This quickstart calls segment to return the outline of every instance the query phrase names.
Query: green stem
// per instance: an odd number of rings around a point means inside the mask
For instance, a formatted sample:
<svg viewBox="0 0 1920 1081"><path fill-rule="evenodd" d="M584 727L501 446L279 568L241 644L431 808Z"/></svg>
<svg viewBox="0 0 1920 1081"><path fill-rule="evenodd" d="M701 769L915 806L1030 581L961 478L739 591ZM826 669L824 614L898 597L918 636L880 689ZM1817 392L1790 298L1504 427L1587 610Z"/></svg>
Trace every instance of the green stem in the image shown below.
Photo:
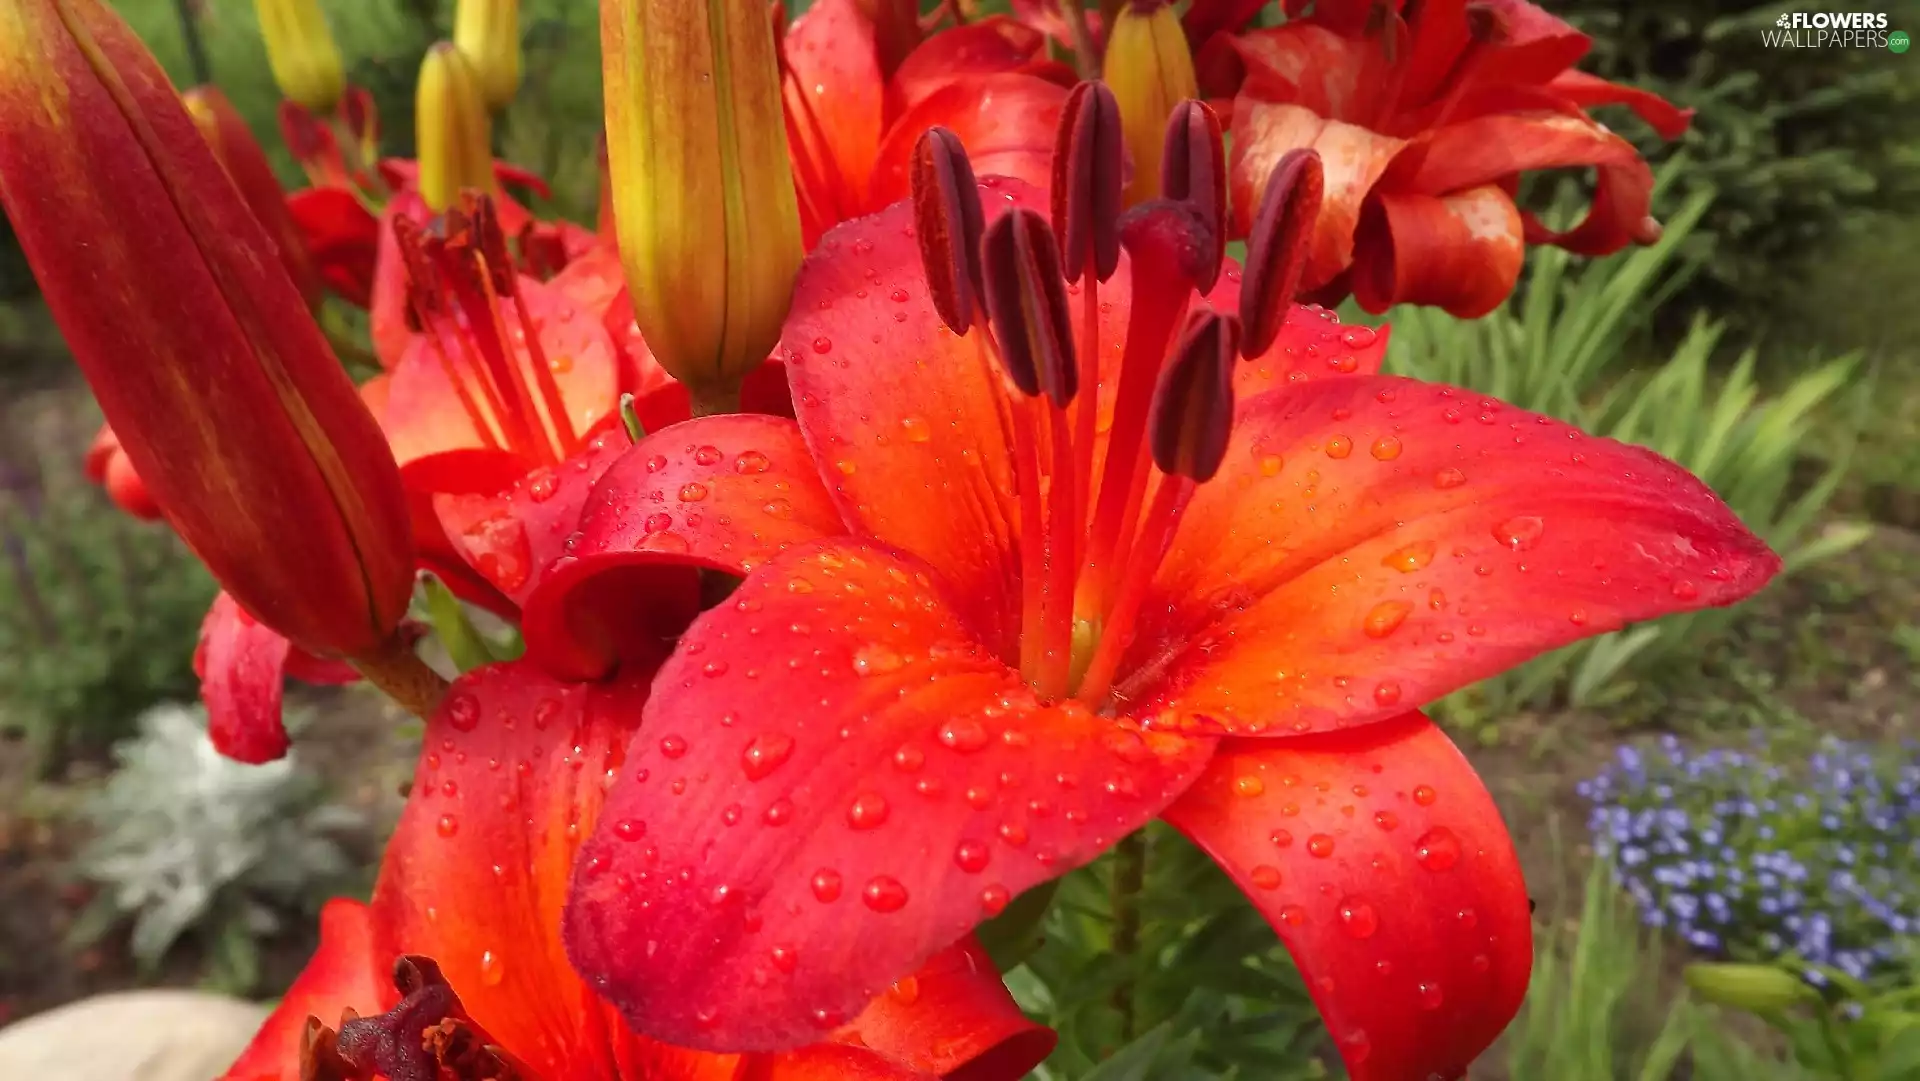
<svg viewBox="0 0 1920 1081"><path fill-rule="evenodd" d="M1147 839L1144 831L1135 831L1115 847L1111 888L1112 930L1112 951L1122 960L1123 980L1114 988L1112 1001L1121 1018L1122 1042L1130 1042L1136 1037L1135 991L1135 956L1138 951L1141 917L1139 901L1145 882L1148 853Z"/></svg>

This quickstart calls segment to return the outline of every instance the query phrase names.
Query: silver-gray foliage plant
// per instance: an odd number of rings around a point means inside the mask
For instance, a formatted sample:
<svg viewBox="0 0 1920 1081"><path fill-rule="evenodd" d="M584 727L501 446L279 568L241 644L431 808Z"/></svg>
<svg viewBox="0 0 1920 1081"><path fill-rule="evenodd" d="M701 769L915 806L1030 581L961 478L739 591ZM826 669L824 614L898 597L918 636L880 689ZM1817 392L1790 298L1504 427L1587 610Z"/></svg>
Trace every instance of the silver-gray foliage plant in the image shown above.
<svg viewBox="0 0 1920 1081"><path fill-rule="evenodd" d="M143 966L154 967L186 930L211 921L240 920L252 934L271 933L278 925L277 911L310 906L332 883L352 873L355 865L338 838L367 824L357 811L327 801L322 780L292 754L264 765L246 765L221 756L209 741L204 710L197 705L161 704L139 717L139 735L116 748L119 768L82 809L93 836L76 858L80 872L106 889L100 903L133 920L131 952Z"/></svg>

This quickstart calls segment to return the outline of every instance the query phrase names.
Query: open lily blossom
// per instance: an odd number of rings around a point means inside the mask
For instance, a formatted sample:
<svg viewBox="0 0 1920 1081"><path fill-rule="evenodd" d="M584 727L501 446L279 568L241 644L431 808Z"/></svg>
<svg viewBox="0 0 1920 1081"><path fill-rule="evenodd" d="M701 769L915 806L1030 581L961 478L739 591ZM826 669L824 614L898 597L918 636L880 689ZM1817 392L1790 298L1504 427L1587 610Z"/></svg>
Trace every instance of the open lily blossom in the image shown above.
<svg viewBox="0 0 1920 1081"><path fill-rule="evenodd" d="M641 1032L694 1047L770 1050L806 1043L1025 890L1081 864L1158 815L1215 855L1292 950L1355 1078L1458 1077L1518 1009L1532 960L1527 898L1501 818L1467 762L1415 707L1548 648L1670 611L1737 601L1769 579L1779 562L1700 482L1660 457L1455 389L1376 375L1382 341L1314 309L1284 306L1290 201L1317 173L1290 159L1260 217L1251 256L1261 289L1241 295L1238 268L1206 265L1209 198L1148 202L1114 221L1111 187L1082 180L1118 169L1118 144L1081 108L1054 180L1054 228L1032 186L991 176L976 183L951 132L922 141L916 199L831 231L803 269L784 342L798 423L699 419L658 434L609 470L590 506L660 503L656 533L687 557L725 566L747 520L781 524L829 505L838 527L756 565L730 600L698 617L659 673L641 730L576 873L566 930L572 960ZM573 564L539 588L577 609L638 565L631 524L589 511ZM596 621L547 620L548 634L582 626L574 657L621 643L603 608ZM1198 172L1221 151L1181 132L1169 141L1169 171ZM785 483L779 501L730 495L741 481ZM716 463L697 483L675 483L700 460ZM1103 272L1099 305L1076 305Z"/></svg>
<svg viewBox="0 0 1920 1081"><path fill-rule="evenodd" d="M1350 293L1370 312L1399 303L1430 304L1467 318L1482 315L1507 298L1517 280L1527 243L1551 243L1583 255L1601 255L1658 238L1659 226L1650 215L1652 172L1632 145L1586 114L1593 104L1626 103L1667 139L1683 133L1691 115L1648 92L1615 85L1572 69L1591 44L1586 36L1526 0L1446 1L1416 4L1316 3L1310 15L1227 38L1243 77L1232 105L1233 190L1243 229L1269 169L1288 150L1314 147L1327 165L1325 200L1303 286L1328 304ZM1593 168L1594 200L1583 221L1565 231L1553 231L1516 206L1513 196L1522 174L1560 168ZM1201 71L1219 70L1218 55L1202 59Z"/></svg>
<svg viewBox="0 0 1920 1081"><path fill-rule="evenodd" d="M593 687L562 686L518 664L480 669L461 680L426 729L426 749L370 904L336 899L324 911L319 951L223 1081L630 1081L639 1078L679 1081L1016 1081L1052 1049L1054 1036L1021 1015L983 951L968 939L954 943L896 981L862 1014L805 1046L773 1054L718 1054L670 1046L636 1034L573 972L560 941L561 915L577 850L600 816L608 781L620 768L647 694L648 669L636 666L615 682Z"/></svg>

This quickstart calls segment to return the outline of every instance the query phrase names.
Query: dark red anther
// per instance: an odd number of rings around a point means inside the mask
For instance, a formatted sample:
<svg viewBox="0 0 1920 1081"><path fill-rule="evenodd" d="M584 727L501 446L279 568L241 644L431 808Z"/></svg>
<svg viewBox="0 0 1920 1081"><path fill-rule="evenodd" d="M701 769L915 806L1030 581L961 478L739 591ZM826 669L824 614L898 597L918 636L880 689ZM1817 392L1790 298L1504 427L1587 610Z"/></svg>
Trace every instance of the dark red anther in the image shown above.
<svg viewBox="0 0 1920 1081"><path fill-rule="evenodd" d="M986 232L981 248L985 306L998 343L1002 360L1016 386L1029 397L1045 393L1057 408L1066 406L1077 393L1078 367L1059 255L1049 223L1031 209L1017 208L1001 216Z"/></svg>
<svg viewBox="0 0 1920 1081"><path fill-rule="evenodd" d="M1226 453L1234 410L1233 368L1241 330L1239 319L1203 309L1193 315L1160 378L1155 392L1150 423L1150 447L1156 465L1164 472L1204 483L1216 474Z"/></svg>
<svg viewBox="0 0 1920 1081"><path fill-rule="evenodd" d="M531 219L523 225L517 239L521 269L530 276L542 281L549 280L562 271L570 261L564 240L560 233L551 229L544 229Z"/></svg>
<svg viewBox="0 0 1920 1081"><path fill-rule="evenodd" d="M1226 160L1222 129L1217 113L1202 101L1188 100L1177 105L1168 122L1161 165L1161 190L1164 197L1189 203L1207 217L1213 229L1212 251L1204 255L1197 286L1202 294L1211 292L1224 260L1228 209Z"/></svg>
<svg viewBox="0 0 1920 1081"><path fill-rule="evenodd" d="M512 295L516 286L516 269L498 218L494 202L490 196L470 191L463 194L462 201L467 214L471 234L489 275L491 285L498 295Z"/></svg>
<svg viewBox="0 0 1920 1081"><path fill-rule="evenodd" d="M363 146L376 146L379 138L379 123L377 107L371 93L364 87L349 85L345 89L336 109L336 114L345 129Z"/></svg>
<svg viewBox="0 0 1920 1081"><path fill-rule="evenodd" d="M1116 270L1120 252L1118 221L1121 210L1124 137L1117 102L1108 86L1098 80L1081 82L1072 91L1061 114L1052 161L1051 211L1053 230L1062 255L1066 282L1078 282L1082 274L1091 269L1097 280L1105 282Z"/></svg>
<svg viewBox="0 0 1920 1081"><path fill-rule="evenodd" d="M1242 356L1250 359L1266 352L1280 332L1304 272L1324 190L1323 170L1317 151L1304 148L1287 151L1272 169L1248 238L1248 254L1241 288L1240 311L1246 330L1240 344Z"/></svg>
<svg viewBox="0 0 1920 1081"><path fill-rule="evenodd" d="M346 1069L345 1077L355 1080L377 1076L393 1081L519 1081L524 1072L474 1024L435 962L425 957L407 956L396 962L394 985L404 998L391 1011L374 1017L352 1017L343 1021L336 1037L314 1029L312 1021L303 1040L303 1067L310 1060L317 1066L317 1077L330 1081L328 1070Z"/></svg>
<svg viewBox="0 0 1920 1081"><path fill-rule="evenodd" d="M982 289L980 246L984 229L983 212L978 186L965 149L956 133L942 127L932 127L922 134L915 147L910 173L917 239L928 278L930 296L943 322L957 334L967 333Z"/></svg>
<svg viewBox="0 0 1920 1081"><path fill-rule="evenodd" d="M278 119L283 140L294 158L304 164L318 162L338 154L337 143L330 129L299 104L290 100L283 100L279 106Z"/></svg>

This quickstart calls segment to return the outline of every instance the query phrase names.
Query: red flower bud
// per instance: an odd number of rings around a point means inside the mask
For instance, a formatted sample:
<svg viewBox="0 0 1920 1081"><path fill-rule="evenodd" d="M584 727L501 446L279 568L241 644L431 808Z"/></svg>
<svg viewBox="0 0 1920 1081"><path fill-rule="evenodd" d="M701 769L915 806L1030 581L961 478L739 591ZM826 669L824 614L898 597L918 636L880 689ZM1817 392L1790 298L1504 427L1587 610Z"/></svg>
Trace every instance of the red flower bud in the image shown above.
<svg viewBox="0 0 1920 1081"><path fill-rule="evenodd" d="M410 595L413 561L404 496L387 444L306 309L271 238L242 201L157 64L119 17L98 0L0 0L0 196L52 311L136 472L180 533L232 595L265 623L311 651L352 655L371 653L390 642Z"/></svg>

